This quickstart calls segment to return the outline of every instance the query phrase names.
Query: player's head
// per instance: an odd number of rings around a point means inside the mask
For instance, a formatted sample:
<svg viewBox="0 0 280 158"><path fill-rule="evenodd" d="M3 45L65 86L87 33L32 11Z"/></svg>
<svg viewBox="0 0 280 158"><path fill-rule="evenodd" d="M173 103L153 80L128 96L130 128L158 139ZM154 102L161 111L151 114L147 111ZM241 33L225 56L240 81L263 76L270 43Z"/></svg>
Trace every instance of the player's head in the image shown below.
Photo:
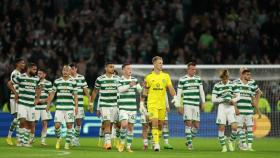
<svg viewBox="0 0 280 158"><path fill-rule="evenodd" d="M64 77L69 77L70 73L70 71L71 67L68 65L64 65L62 71L63 78Z"/></svg>
<svg viewBox="0 0 280 158"><path fill-rule="evenodd" d="M222 81L227 81L229 78L229 71L226 69L224 69L220 71L220 75L219 76Z"/></svg>
<svg viewBox="0 0 280 158"><path fill-rule="evenodd" d="M242 78L242 72L245 70L249 70L245 67L241 67L239 72L240 76L241 80Z"/></svg>
<svg viewBox="0 0 280 158"><path fill-rule="evenodd" d="M27 73L32 76L35 76L37 73L37 65L34 63L28 63L27 66Z"/></svg>
<svg viewBox="0 0 280 158"><path fill-rule="evenodd" d="M156 56L152 58L152 62L154 66L154 70L162 71L163 64L163 60L162 57L158 56Z"/></svg>
<svg viewBox="0 0 280 158"><path fill-rule="evenodd" d="M243 70L242 73L242 78L247 81L250 81L251 77L251 73L250 70L246 69L247 70Z"/></svg>
<svg viewBox="0 0 280 158"><path fill-rule="evenodd" d="M196 64L193 62L189 62L187 65L187 71L188 75L192 77L193 76L196 74Z"/></svg>
<svg viewBox="0 0 280 158"><path fill-rule="evenodd" d="M131 64L127 63L123 64L122 67L123 75L127 76L131 76L132 72L132 69Z"/></svg>
<svg viewBox="0 0 280 158"><path fill-rule="evenodd" d="M39 68L38 71L38 75L40 79L45 79L46 75L46 70L42 68Z"/></svg>
<svg viewBox="0 0 280 158"><path fill-rule="evenodd" d="M105 72L109 74L114 74L115 73L114 66L113 62L106 62L105 65Z"/></svg>
<svg viewBox="0 0 280 158"><path fill-rule="evenodd" d="M71 67L70 72L73 77L74 74L75 76L77 72L77 68L78 69L76 64L75 63L71 63L69 66Z"/></svg>
<svg viewBox="0 0 280 158"><path fill-rule="evenodd" d="M16 69L23 70L25 69L25 64L26 66L24 59L20 58L18 59L16 59L15 63Z"/></svg>

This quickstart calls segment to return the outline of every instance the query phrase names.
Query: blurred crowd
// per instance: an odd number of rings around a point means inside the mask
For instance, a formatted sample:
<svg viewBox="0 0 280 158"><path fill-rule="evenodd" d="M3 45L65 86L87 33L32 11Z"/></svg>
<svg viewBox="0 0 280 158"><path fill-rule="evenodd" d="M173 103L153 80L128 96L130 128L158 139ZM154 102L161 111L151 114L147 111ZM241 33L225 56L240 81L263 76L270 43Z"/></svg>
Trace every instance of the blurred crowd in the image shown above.
<svg viewBox="0 0 280 158"><path fill-rule="evenodd" d="M88 84L92 87L96 78L100 74L105 61L109 60L118 63L128 62L138 64L150 64L152 56L159 55L163 57L165 64L183 64L191 59L199 64L280 64L280 31L277 30L280 26L280 1L275 0L158 0L1 0L0 7L0 81L2 85L6 82L14 66L15 58L23 58L27 61L37 63L39 67L47 68L50 81L59 76L61 66L65 63L74 62L78 64L80 73L86 76ZM1 102L8 92L1 86Z"/></svg>

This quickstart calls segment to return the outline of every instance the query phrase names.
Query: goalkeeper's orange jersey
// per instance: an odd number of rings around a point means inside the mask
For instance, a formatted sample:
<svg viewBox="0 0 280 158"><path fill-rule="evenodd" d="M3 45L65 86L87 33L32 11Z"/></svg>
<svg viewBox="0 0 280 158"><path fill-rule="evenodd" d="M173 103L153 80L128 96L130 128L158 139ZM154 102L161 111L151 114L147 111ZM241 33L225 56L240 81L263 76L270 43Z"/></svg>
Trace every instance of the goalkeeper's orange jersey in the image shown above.
<svg viewBox="0 0 280 158"><path fill-rule="evenodd" d="M165 73L161 71L160 74L157 74L153 71L145 77L146 88L148 89L148 99L147 104L148 109L152 108L161 109L166 108L166 88L171 85L172 85L171 80L169 74Z"/></svg>

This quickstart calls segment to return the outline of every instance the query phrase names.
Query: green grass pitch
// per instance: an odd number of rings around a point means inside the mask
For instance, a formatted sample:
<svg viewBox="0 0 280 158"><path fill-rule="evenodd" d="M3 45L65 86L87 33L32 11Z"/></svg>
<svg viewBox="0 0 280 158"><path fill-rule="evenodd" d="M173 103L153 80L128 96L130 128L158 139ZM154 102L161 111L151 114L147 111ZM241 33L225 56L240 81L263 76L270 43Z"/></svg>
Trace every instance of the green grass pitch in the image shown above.
<svg viewBox="0 0 280 158"><path fill-rule="evenodd" d="M198 158L255 158L274 158L279 157L280 151L280 138L268 138L256 139L254 142L254 152L237 150L233 152L221 153L219 144L217 138L197 138L193 141L194 149L193 151L188 151L184 145L185 139L183 138L171 138L170 141L174 148L173 150L167 150L163 149L158 153L150 149L147 151L142 151L142 139L138 138L133 140L133 148L134 152L130 153L126 152L120 153L114 148L110 151L106 151L99 147L97 147L97 138L81 138L80 142L82 146L80 147L73 147L69 150L64 150L64 139L62 142L62 149L58 150L55 149L55 138L47 138L48 147L41 147L39 144L41 138L37 138L35 143L32 148L17 147L13 146L8 146L5 141L5 138L0 138L0 158L57 158L61 157L66 158L189 158L193 157Z"/></svg>

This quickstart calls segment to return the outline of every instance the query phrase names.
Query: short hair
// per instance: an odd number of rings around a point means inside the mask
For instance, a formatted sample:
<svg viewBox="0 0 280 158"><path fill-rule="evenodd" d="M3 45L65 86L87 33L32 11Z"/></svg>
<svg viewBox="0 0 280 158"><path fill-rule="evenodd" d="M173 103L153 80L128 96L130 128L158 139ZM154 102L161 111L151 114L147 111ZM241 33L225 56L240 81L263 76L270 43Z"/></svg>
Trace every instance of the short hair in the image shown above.
<svg viewBox="0 0 280 158"><path fill-rule="evenodd" d="M36 67L38 66L34 63L28 63L27 66L27 68L31 68L35 66Z"/></svg>
<svg viewBox="0 0 280 158"><path fill-rule="evenodd" d="M45 73L47 72L46 69L42 68L39 68L38 71L41 71Z"/></svg>
<svg viewBox="0 0 280 158"><path fill-rule="evenodd" d="M77 68L77 64L76 63L72 63L68 65L72 68L73 67Z"/></svg>
<svg viewBox="0 0 280 158"><path fill-rule="evenodd" d="M21 62L21 61L25 61L23 60L25 59L19 58L15 60L15 64L17 64Z"/></svg>
<svg viewBox="0 0 280 158"><path fill-rule="evenodd" d="M132 64L129 63L124 63L122 66L122 70L127 66Z"/></svg>
<svg viewBox="0 0 280 158"><path fill-rule="evenodd" d="M226 69L224 69L220 71L220 75L219 75L222 80L224 77L229 77L229 71Z"/></svg>
<svg viewBox="0 0 280 158"><path fill-rule="evenodd" d="M194 62L191 62L187 63L187 65L188 69L190 66L196 66L196 63Z"/></svg>
<svg viewBox="0 0 280 158"><path fill-rule="evenodd" d="M153 63L158 60L163 60L162 57L158 56L156 56L152 58L152 63Z"/></svg>
<svg viewBox="0 0 280 158"><path fill-rule="evenodd" d="M246 69L242 71L242 75L246 73L250 73L251 71L247 69Z"/></svg>
<svg viewBox="0 0 280 158"><path fill-rule="evenodd" d="M241 75L242 74L244 70L249 70L245 67L241 67L240 70Z"/></svg>
<svg viewBox="0 0 280 158"><path fill-rule="evenodd" d="M105 67L109 65L114 64L112 61L108 61L105 63Z"/></svg>

